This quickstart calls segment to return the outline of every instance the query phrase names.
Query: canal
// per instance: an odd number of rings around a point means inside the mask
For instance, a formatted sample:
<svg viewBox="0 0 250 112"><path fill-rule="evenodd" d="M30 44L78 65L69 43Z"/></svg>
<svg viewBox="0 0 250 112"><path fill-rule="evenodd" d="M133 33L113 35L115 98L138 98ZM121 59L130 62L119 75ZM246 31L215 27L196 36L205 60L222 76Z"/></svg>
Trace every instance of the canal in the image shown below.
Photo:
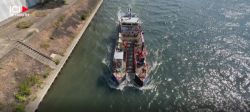
<svg viewBox="0 0 250 112"><path fill-rule="evenodd" d="M250 33L250 1L242 0L104 0L103 4L87 30L82 37L67 63L60 73L44 99L39 106L38 112L157 112L188 111L192 112L197 111L225 111L240 112L249 111L250 105ZM126 88L112 89L109 82L110 74L109 66L113 43L117 35L116 27L117 21L117 17L119 10L127 10L127 7L131 7L133 11L139 15L144 23L143 26L145 34L146 45L149 51L149 61L152 67L150 84L140 89Z"/></svg>

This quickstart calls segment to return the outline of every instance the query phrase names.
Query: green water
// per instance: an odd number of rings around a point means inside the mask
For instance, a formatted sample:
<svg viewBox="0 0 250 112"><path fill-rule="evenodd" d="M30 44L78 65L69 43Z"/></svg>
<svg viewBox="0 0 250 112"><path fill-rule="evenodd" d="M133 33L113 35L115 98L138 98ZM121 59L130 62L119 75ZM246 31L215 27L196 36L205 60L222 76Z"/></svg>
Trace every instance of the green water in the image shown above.
<svg viewBox="0 0 250 112"><path fill-rule="evenodd" d="M209 112L214 111L241 112L250 111L250 48L250 1L244 0L104 0L104 3L80 41L70 58L39 107L38 112L171 112L175 111L184 112ZM113 43L117 35L116 22L119 9L126 10L127 7L132 7L133 11L139 15L144 23L143 25L146 43L149 53L148 59L152 66L152 70L150 74L151 83L140 90L131 88L127 88L111 89L109 80L110 76L109 66Z"/></svg>

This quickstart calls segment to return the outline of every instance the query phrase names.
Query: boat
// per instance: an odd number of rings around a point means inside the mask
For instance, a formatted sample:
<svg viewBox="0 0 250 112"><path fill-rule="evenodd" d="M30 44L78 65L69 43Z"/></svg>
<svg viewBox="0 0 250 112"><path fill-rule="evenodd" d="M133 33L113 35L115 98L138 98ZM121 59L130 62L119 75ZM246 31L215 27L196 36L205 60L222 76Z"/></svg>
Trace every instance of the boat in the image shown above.
<svg viewBox="0 0 250 112"><path fill-rule="evenodd" d="M131 12L131 9L128 9L128 12L118 17L119 24L118 25L118 37L116 41L114 52L112 67L112 75L115 81L116 81L118 85L125 81L129 82L137 87L141 87L143 86L147 83L149 67L146 61L147 52L145 44L144 35L144 33L142 29L142 23L140 19L136 14Z"/></svg>

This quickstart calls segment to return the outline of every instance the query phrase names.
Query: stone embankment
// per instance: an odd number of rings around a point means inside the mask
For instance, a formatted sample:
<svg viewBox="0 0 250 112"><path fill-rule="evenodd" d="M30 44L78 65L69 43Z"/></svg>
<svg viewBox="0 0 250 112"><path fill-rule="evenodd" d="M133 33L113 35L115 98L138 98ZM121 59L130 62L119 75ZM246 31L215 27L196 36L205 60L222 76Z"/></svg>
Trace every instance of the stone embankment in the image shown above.
<svg viewBox="0 0 250 112"><path fill-rule="evenodd" d="M103 2L103 0L100 0L100 1L97 5L95 9L93 10L91 14L87 19L84 25L84 26L77 36L72 42L71 44L66 51L65 55L64 56L61 60L59 64L57 65L56 69L54 69L49 77L45 80L43 88L39 90L36 94L36 99L33 101L29 102L29 104L27 105L25 110L28 112L35 112L37 110L40 103L41 102L56 78L59 73L63 67L72 52L80 39L87 28L95 15L102 4Z"/></svg>

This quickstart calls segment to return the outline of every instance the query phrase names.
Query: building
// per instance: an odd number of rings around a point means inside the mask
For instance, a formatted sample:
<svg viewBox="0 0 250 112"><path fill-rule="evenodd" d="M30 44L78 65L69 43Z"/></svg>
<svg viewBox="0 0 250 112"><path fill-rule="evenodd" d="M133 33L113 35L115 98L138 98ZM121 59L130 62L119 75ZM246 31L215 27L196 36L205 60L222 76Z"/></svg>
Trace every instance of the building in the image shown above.
<svg viewBox="0 0 250 112"><path fill-rule="evenodd" d="M45 2L47 0L0 0L0 22L5 20L10 17L13 16L13 12L18 13L16 12L20 13L22 11L18 9L22 7L22 6L29 7L29 8L35 6L36 4Z"/></svg>

